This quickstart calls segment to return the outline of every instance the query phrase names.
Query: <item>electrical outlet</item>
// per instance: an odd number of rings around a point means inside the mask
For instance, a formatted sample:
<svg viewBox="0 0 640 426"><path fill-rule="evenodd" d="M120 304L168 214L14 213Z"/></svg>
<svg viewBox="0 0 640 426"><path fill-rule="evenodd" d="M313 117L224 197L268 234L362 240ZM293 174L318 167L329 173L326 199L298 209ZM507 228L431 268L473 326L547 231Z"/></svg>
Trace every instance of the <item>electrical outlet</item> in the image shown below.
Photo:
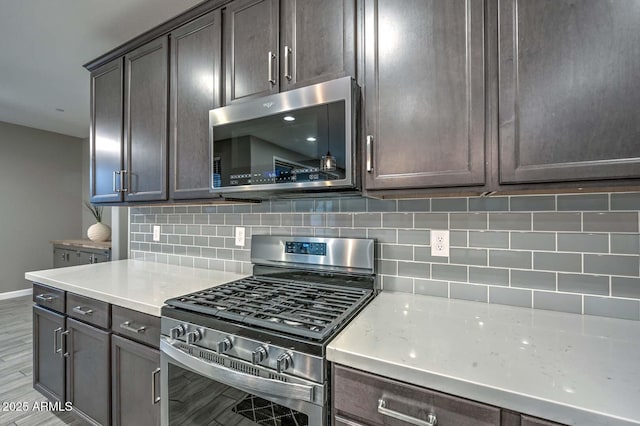
<svg viewBox="0 0 640 426"><path fill-rule="evenodd" d="M154 225L153 228L153 241L160 241L160 226L156 225Z"/></svg>
<svg viewBox="0 0 640 426"><path fill-rule="evenodd" d="M235 230L235 242L236 246L244 247L245 243L245 228L243 227L236 227Z"/></svg>
<svg viewBox="0 0 640 426"><path fill-rule="evenodd" d="M431 256L449 257L449 230L431 230L430 234L431 238Z"/></svg>

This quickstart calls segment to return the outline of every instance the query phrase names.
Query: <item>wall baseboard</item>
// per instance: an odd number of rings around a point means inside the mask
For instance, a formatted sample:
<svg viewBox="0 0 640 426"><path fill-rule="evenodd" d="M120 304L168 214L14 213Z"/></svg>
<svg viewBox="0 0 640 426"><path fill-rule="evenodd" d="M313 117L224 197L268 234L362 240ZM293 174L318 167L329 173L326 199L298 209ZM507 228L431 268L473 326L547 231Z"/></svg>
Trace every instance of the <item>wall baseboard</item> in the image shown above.
<svg viewBox="0 0 640 426"><path fill-rule="evenodd" d="M30 295L32 294L32 289L23 289L25 290L20 290L2 293L0 293L0 300L4 300Z"/></svg>

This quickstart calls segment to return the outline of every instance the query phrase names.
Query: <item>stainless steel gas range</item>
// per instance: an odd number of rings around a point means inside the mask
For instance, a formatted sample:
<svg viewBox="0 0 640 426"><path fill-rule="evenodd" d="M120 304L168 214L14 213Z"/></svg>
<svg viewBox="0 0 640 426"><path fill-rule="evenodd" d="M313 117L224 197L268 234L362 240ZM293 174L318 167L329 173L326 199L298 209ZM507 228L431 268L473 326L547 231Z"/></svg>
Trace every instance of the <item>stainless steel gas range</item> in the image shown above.
<svg viewBox="0 0 640 426"><path fill-rule="evenodd" d="M375 296L374 241L369 239L322 238L256 235L252 238L251 255L254 271L250 277L168 300L162 310L161 367L162 425L215 425L324 426L329 424L330 373L325 354L327 343Z"/></svg>

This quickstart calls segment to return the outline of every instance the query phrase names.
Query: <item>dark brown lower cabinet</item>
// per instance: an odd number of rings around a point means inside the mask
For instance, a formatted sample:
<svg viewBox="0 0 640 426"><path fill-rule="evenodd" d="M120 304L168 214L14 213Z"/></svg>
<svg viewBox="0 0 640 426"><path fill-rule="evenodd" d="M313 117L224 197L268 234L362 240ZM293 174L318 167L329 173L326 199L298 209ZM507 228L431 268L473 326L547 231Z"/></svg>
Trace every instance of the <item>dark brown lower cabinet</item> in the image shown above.
<svg viewBox="0 0 640 426"><path fill-rule="evenodd" d="M531 417L507 410L397 381L339 365L333 363L332 370L333 383L332 392L332 426L388 426L431 423L443 426L562 426L557 423Z"/></svg>
<svg viewBox="0 0 640 426"><path fill-rule="evenodd" d="M110 366L110 332L104 331L90 325L68 318L67 323L68 334L66 348L68 354L67 375L67 400L73 404L73 411L85 420L92 424L109 425L111 412L110 408L111 382L109 364Z"/></svg>
<svg viewBox="0 0 640 426"><path fill-rule="evenodd" d="M51 400L61 402L65 401L65 361L61 347L62 333L65 326L65 315L58 314L38 306L33 306L33 387Z"/></svg>
<svg viewBox="0 0 640 426"><path fill-rule="evenodd" d="M112 368L112 411L113 425L160 425L159 377L160 355L158 350L146 346L118 336L113 335L111 344Z"/></svg>

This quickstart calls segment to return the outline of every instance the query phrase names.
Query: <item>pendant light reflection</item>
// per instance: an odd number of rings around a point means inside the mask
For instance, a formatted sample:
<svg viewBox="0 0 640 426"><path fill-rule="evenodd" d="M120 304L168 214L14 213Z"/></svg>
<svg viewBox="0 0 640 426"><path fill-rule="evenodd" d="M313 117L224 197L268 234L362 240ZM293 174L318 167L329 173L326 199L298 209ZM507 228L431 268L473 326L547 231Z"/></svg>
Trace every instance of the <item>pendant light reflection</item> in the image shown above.
<svg viewBox="0 0 640 426"><path fill-rule="evenodd" d="M327 114L326 119L327 127L327 131L326 135L327 139L327 153L321 157L320 170L327 172L336 170L336 159L331 155L330 150L330 143L329 120L329 116L328 103L326 107L327 109Z"/></svg>

